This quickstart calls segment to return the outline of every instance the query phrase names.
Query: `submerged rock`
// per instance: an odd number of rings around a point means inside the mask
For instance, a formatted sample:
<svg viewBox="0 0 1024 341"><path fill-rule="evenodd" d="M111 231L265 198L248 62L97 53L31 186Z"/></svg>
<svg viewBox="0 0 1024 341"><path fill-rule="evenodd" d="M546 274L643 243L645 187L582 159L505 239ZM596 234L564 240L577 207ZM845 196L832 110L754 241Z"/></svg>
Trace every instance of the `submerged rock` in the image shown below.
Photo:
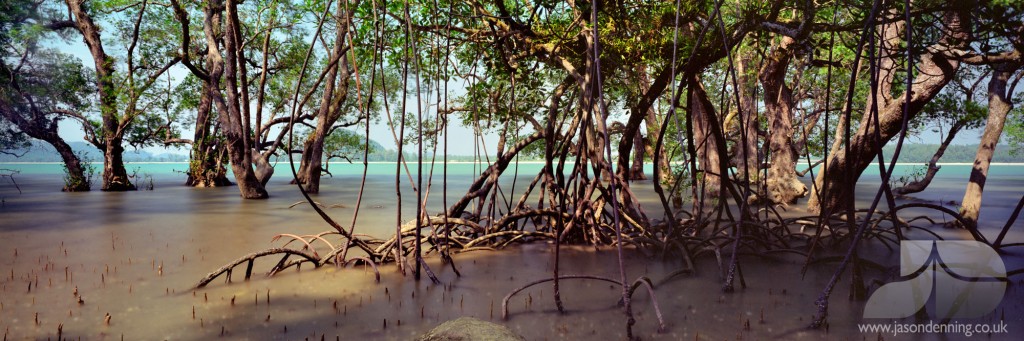
<svg viewBox="0 0 1024 341"><path fill-rule="evenodd" d="M507 327L497 324L470 317L462 317L457 319L446 322L436 327L426 334L417 339L419 341L521 341L526 339L514 333Z"/></svg>

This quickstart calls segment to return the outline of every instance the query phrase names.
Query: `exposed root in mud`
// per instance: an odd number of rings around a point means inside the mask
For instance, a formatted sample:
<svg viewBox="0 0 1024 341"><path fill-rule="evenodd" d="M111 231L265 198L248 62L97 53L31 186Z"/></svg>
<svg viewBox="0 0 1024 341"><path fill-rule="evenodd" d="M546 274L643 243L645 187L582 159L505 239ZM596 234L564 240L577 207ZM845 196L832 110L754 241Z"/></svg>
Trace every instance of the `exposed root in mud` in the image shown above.
<svg viewBox="0 0 1024 341"><path fill-rule="evenodd" d="M632 283L627 294L631 297L637 288L643 285L647 290L651 298L652 302L659 324L658 332L664 332L666 328L663 315L661 311L654 292L654 286L649 278L645 277L640 277ZM509 316L508 303L513 296L533 286L544 283L555 281L557 278L543 278L545 279L536 280L514 290L505 296L502 301L502 319L507 320ZM619 281L605 277L589 275L562 275L557 277L558 280L571 279L597 280L615 284L622 285ZM624 301L620 300L617 305L622 305Z"/></svg>
<svg viewBox="0 0 1024 341"><path fill-rule="evenodd" d="M650 295L661 329L666 327L654 292L657 286L698 271L693 260L703 257L716 257L724 284L728 280L731 265L742 283L742 258L759 257L771 258L787 254L806 258L806 265L841 262L844 257L835 255L837 249L850 247L855 226L851 227L845 214L832 216L822 219L818 216L783 218L769 207L763 207L750 220L738 221L700 219L679 219L672 224L657 222L647 226L629 223L622 225L621 243L652 257L681 259L684 264L682 268L656 281L643 277L629 285L629 296L642 285ZM519 211L506 214L496 219L478 218L468 214L458 218L437 216L422 220L420 239L425 254L436 253L440 255L483 250L496 250L515 244L556 240L558 225L565 226L560 239L565 243L589 245L611 245L615 243L606 211L585 216L571 216L551 210L523 208ZM279 247L249 254L229 263L200 280L195 288L204 287L220 276L231 282L232 270L246 263L245 279L251 278L253 262L267 256L284 255L267 274L272 275L303 263L312 263L314 268L332 264L336 266L359 265L372 267L379 282L379 265L396 261L395 250L401 250L404 259L413 254L417 228L413 220L402 225L401 235L383 239L365 235L352 234L348 239L335 230L317 234L300 235L284 233L274 236L273 242L284 241ZM902 235L911 230L920 231L940 240L940 236L930 230L943 227L942 221L928 215L900 216L901 211L909 209L934 210L951 220L960 220L957 212L933 204L911 203L898 206L891 212L876 210L866 222L867 210L856 211L852 221L857 225L866 224L862 238L895 250ZM533 281L509 293L502 302L502 319L509 319L508 302L517 293L534 286L555 281L554 276ZM597 280L622 285L620 281L599 275L558 275L559 280ZM864 259L858 259L858 265L882 273L889 270L886 266ZM343 257L343 249L356 245L366 245L370 251ZM427 276L436 283L441 283L428 267ZM998 248L1019 246L1014 244L999 245L991 243ZM976 234L977 240L988 243L984 236ZM731 258L722 253L733 253L737 254Z"/></svg>
<svg viewBox="0 0 1024 341"><path fill-rule="evenodd" d="M655 286L698 271L694 260L703 257L715 257L724 292L735 290L733 283L738 277L741 288L747 287L742 272L742 257L772 257L789 254L805 258L804 268L813 264L847 261L846 257L836 256L837 250L857 248L860 240L873 241L894 251L908 230L920 231L938 239L943 239L931 230L946 221L962 221L958 213L940 205L916 202L893 207L890 211L853 210L825 216L815 215L784 218L775 205L767 202L748 204L744 199L751 190L734 179L722 177L723 192L736 194L721 196L714 205L695 203L695 214L683 209L670 210L662 221L650 219L620 176L603 167L608 161L592 160L602 176L590 178L580 153L567 179L552 171L553 162L544 168L517 201L510 200L498 184L499 176L510 163L495 163L484 171L463 197L444 212L403 222L394 235L384 238L355 233L354 225L346 229L329 217L320 205L306 195L307 203L334 229L311 235L282 233L273 237L272 242L285 241L279 247L249 254L229 263L200 280L195 288L204 287L222 275L230 283L233 269L246 263L245 279L250 279L254 261L267 256L283 255L267 274L273 275L291 267L311 262L316 269L329 264L342 267L353 263L372 267L379 282L381 264L396 263L404 267L420 266L434 283L441 283L423 260L422 255L436 253L455 268L451 254L484 250L497 250L514 244L555 241L555 267L553 276L533 281L508 294L502 304L502 317L508 319L508 300L517 293L538 284L555 282L556 304L560 306L557 281L568 279L600 280L623 286L624 292L618 303L625 305L637 288L643 285L650 295L662 331L666 327L655 296ZM652 257L683 260L683 268L657 281L642 277L628 285L621 280L585 274L558 275L558 248L560 244L626 246ZM999 244L1024 204L1024 197L995 243L991 243L974 228L969 229L974 238L998 249L1021 244ZM858 257L854 262L857 275L864 266L885 273L886 267ZM905 209L931 210L945 218L941 221L929 215L899 216ZM818 301L819 317L828 316L826 295ZM516 151L512 150L500 159L509 161ZM858 274L854 286L864 288ZM663 207L673 207L663 197ZM347 253L354 246L354 254Z"/></svg>
<svg viewBox="0 0 1024 341"><path fill-rule="evenodd" d="M197 283L195 287L200 288L204 287L219 276L224 275L226 279L226 282L230 282L233 269L243 263L247 263L245 275L245 280L250 280L252 273L254 261L259 258L269 256L283 254L285 255L278 264L271 272L276 272L277 269L282 266L289 256L294 255L304 258L304 260L312 262L319 268L319 258L316 256L305 251L285 248L273 248L253 253L244 256L212 272L204 277Z"/></svg>

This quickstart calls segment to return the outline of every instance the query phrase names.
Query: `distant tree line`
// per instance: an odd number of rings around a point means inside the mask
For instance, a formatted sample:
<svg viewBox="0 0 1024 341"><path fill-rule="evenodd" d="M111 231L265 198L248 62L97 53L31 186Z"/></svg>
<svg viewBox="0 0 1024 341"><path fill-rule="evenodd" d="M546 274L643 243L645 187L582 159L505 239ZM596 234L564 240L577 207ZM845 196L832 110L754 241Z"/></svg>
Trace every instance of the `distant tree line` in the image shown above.
<svg viewBox="0 0 1024 341"><path fill-rule="evenodd" d="M899 163L926 163L930 161L939 145L935 144L905 144L900 154ZM964 145L952 145L948 146L940 162L947 163L971 163L975 161L975 157L979 146L978 144L968 144ZM1008 145L1000 145L993 154L991 162L1000 163L1024 163L1024 153L1017 152ZM884 155L892 155L894 150L894 146L887 146L883 150Z"/></svg>

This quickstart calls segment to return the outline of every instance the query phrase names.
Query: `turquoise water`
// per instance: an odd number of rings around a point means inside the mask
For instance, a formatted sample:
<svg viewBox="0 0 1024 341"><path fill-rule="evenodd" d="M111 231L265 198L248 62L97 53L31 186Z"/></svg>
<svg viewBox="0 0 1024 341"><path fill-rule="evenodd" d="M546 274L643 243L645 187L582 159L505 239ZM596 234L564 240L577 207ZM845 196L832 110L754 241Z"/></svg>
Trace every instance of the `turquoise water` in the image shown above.
<svg viewBox="0 0 1024 341"><path fill-rule="evenodd" d="M544 241L492 253L475 252L454 255L462 272L470 276L458 277L435 256L427 260L446 285L436 286L401 276L393 265L382 267L380 284L366 268L289 271L270 280L261 275L244 282L215 285L188 293L197 279L241 255L282 244L270 241L280 233L315 234L331 228L306 206L289 205L305 199L289 181L291 167L281 162L268 186L270 200L241 200L237 188L197 189L181 186L187 163L129 163L129 172L153 175L159 183L156 191L60 193L61 164L0 163L0 169L18 169L21 189L17 192L0 177L0 272L17 278L3 281L0 328L13 339L41 339L52 336L58 324L70 335L84 335L86 339L113 339L119 334L130 340L150 338L200 340L226 336L231 339L297 338L331 331L355 339L412 339L438 323L462 316L488 317L500 314L494 300L530 281L550 275L552 246ZM863 302L840 299L848 291L839 286L830 313L830 331L810 331L805 328L816 294L832 276L834 263L820 262L801 272L802 257L743 257L744 274L751 287L728 295L710 294L722 289L717 264L709 254L695 260L699 271L685 277L674 277L682 261L671 258L662 262L631 251L624 258L631 275L665 280L656 288L661 307L669 319L668 330L657 335L648 297L637 299L638 326L647 339L741 338L750 339L856 339ZM553 297L549 285L536 286L509 302L514 317L502 323L531 339L553 338L570 339L623 339L615 288L584 281L565 281L561 290L572 313L560 315L545 298ZM395 163L373 163L357 223L359 233L387 238L397 224L417 215L411 186L400 186L406 205L397 206L394 183ZM994 165L983 202L982 232L994 239L1011 214L1024 189L1024 165ZM336 176L328 178L316 198L338 222L348 224L355 210L362 164L336 163L328 167ZM577 274L612 274L617 255L612 248L562 246L561 267ZM923 198L943 203L961 199L971 165L946 165ZM449 201L465 193L477 164L449 163ZM1024 330L1020 287L1010 286L1001 307L1011 330ZM866 208L877 192L878 167L870 167L858 185L856 207ZM649 181L632 188L652 218L660 217L659 204ZM899 264L877 244L863 254L881 259L878 264ZM522 183L544 166L540 163L521 163L517 169ZM1021 251L1011 250L1004 258L1007 270L1022 268ZM428 215L445 210L439 192L426 201ZM739 333L743 318L757 319L758 308L767 319ZM926 213L940 223L949 219L933 211L916 210L905 213L907 217ZM935 233L969 239L962 230L935 228ZM1024 242L1019 227L1008 233L1006 243ZM267 272L277 259L257 262L256 273ZM888 280L892 275L871 270L866 278ZM10 294L28 283L35 284L29 293ZM804 199L784 215L800 215ZM77 304L70 293L80 291L87 304ZM898 165L897 175L913 170L917 165ZM71 272L70 280L60 277L60 266ZM925 234L913 229L907 235L916 239ZM112 316L112 324L102 323L104 314ZM523 193L525 186L518 186L508 192ZM392 319L385 330L380 322ZM515 166L505 174L510 180Z"/></svg>
<svg viewBox="0 0 1024 341"><path fill-rule="evenodd" d="M183 176L188 168L188 163L182 162L130 162L125 165L129 174L136 173L140 175L148 174L156 176L161 175L179 175ZM21 174L60 175L64 173L63 164L59 163L0 163L0 169L15 170ZM487 164L459 163L448 163L448 174L459 175L467 175L479 173L480 170L486 168ZM333 174L361 174L364 166L360 163L330 163L327 169ZM395 173L395 162L383 162L381 163L370 163L368 172L372 175L386 175ZM520 171L538 171L543 167L543 163L519 163ZM288 163L279 163L274 166L276 175L292 174ZM408 163L409 170L415 175L417 168L417 163ZM97 173L102 171L102 163L94 162L92 164ZM434 174L440 174L442 170L442 163L438 162L435 166ZM430 172L430 163L424 163L424 173ZM514 165L509 168L510 172Z"/></svg>
<svg viewBox="0 0 1024 341"><path fill-rule="evenodd" d="M188 167L188 163L145 162L125 163L129 174L134 172L140 175L166 176L171 175L183 176ZM21 174L60 175L64 172L61 163L0 163L0 169L15 170ZM1024 177L1024 164L995 164L990 167L990 176L1007 177ZM470 175L477 174L488 165L484 163L448 163L448 175ZM965 178L970 174L972 168L971 164L944 164L937 176L942 177ZM360 163L331 163L327 170L336 175L356 175L362 173L364 166ZM369 175L395 175L395 162L381 162L379 163L370 163L368 171ZM898 164L893 174L894 178L912 173L919 168L923 169L923 164ZM544 165L539 162L522 162L517 165L520 172L526 174L536 174ZM279 176L291 174L291 170L287 163L277 163L275 167L275 174ZM878 178L879 170L876 164L866 169L862 177ZM416 174L417 163L409 161L408 166L411 173ZM442 171L442 163L437 162L433 173L438 176ZM98 173L102 168L102 163L92 163ZM652 165L646 164L644 170L648 173L653 172ZM429 173L430 163L423 163L424 172ZM506 172L512 172L516 166L514 162ZM799 165L798 170L806 169L806 165ZM815 169L816 173L821 170L820 166Z"/></svg>
<svg viewBox="0 0 1024 341"><path fill-rule="evenodd" d="M1024 176L1024 164L1017 164L1000 163L990 165L989 172L989 176L1006 177L1017 177ZM973 165L969 164L953 163L955 164L940 164L940 169L936 176L941 177L965 178L970 176ZM922 175L927 165L923 163L907 163L896 165L892 175L894 179L898 177L914 173L919 170ZM880 178L878 164L872 164L862 173L862 179L869 177L876 179ZM805 164L797 165L798 170L802 171L807 168ZM815 174L821 171L823 167L819 166L814 169Z"/></svg>

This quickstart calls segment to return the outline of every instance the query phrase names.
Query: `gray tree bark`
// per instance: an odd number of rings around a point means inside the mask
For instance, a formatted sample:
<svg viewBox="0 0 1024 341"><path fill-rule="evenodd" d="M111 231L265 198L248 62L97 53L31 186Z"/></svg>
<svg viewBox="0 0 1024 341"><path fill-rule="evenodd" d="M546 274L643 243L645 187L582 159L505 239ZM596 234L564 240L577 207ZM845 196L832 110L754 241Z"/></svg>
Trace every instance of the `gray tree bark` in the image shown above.
<svg viewBox="0 0 1024 341"><path fill-rule="evenodd" d="M982 196L991 160L1002 133L1007 115L1013 106L1007 93L1007 81L1016 68L1006 64L999 64L994 67L988 86L989 113L984 132L982 136L961 206L960 213L966 223L973 227L977 227L980 212Z"/></svg>
<svg viewBox="0 0 1024 341"><path fill-rule="evenodd" d="M243 130L237 83L237 51L240 47L235 30L239 30L237 18L237 4L232 0L228 0L226 5L220 1L214 0L206 3L204 7L205 18L204 24L207 46L207 65L212 86L208 90L207 96L211 96L218 112L218 120L225 137L227 153L234 176L242 197L246 199L263 199L269 196L264 187L257 178L254 170L252 157L248 143L248 132ZM221 48L218 42L218 37L222 37L226 58L221 56ZM219 85L221 77L225 79L224 94ZM222 20L224 20L224 34L219 34ZM228 15L224 19L223 14Z"/></svg>
<svg viewBox="0 0 1024 341"><path fill-rule="evenodd" d="M297 182L303 185L305 190L310 193L319 193L320 178L323 171L323 154L325 140L331 129L343 113L341 108L347 99L351 74L348 63L348 56L344 54L348 49L346 38L348 31L348 19L343 6L339 4L337 8L338 27L335 38L335 43L332 53L332 58L337 60L335 67L329 71L320 107L317 114L317 125L313 132L304 143L299 171L297 173Z"/></svg>
<svg viewBox="0 0 1024 341"><path fill-rule="evenodd" d="M720 156L717 143L711 131L711 125L720 123L711 121L710 117L718 117L712 114L715 110L705 90L699 79L690 84L693 86L692 110L690 118L693 122L693 135L699 168L703 173L700 182L704 184L702 196L706 199L714 199L720 196L721 175L725 175L725 171L720 166ZM694 185L700 187L699 183Z"/></svg>
<svg viewBox="0 0 1024 341"><path fill-rule="evenodd" d="M756 102L754 98L754 92L756 88L756 79L750 66L750 54L743 54L737 60L736 67L738 87L737 93L740 103L740 109L738 126L737 143L733 146L734 150L732 154L733 164L737 167L739 179L746 179L754 184L758 179L759 160L757 144L758 140L757 129L758 124Z"/></svg>
<svg viewBox="0 0 1024 341"><path fill-rule="evenodd" d="M797 179L795 171L796 157L792 145L792 139L794 132L792 120L794 101L792 92L785 80L786 74L793 57L796 40L788 36L783 36L768 57L765 64L758 74L764 90L766 114L770 128L769 137L770 163L766 182L768 198L773 202L783 204L792 204L807 194L807 187Z"/></svg>

